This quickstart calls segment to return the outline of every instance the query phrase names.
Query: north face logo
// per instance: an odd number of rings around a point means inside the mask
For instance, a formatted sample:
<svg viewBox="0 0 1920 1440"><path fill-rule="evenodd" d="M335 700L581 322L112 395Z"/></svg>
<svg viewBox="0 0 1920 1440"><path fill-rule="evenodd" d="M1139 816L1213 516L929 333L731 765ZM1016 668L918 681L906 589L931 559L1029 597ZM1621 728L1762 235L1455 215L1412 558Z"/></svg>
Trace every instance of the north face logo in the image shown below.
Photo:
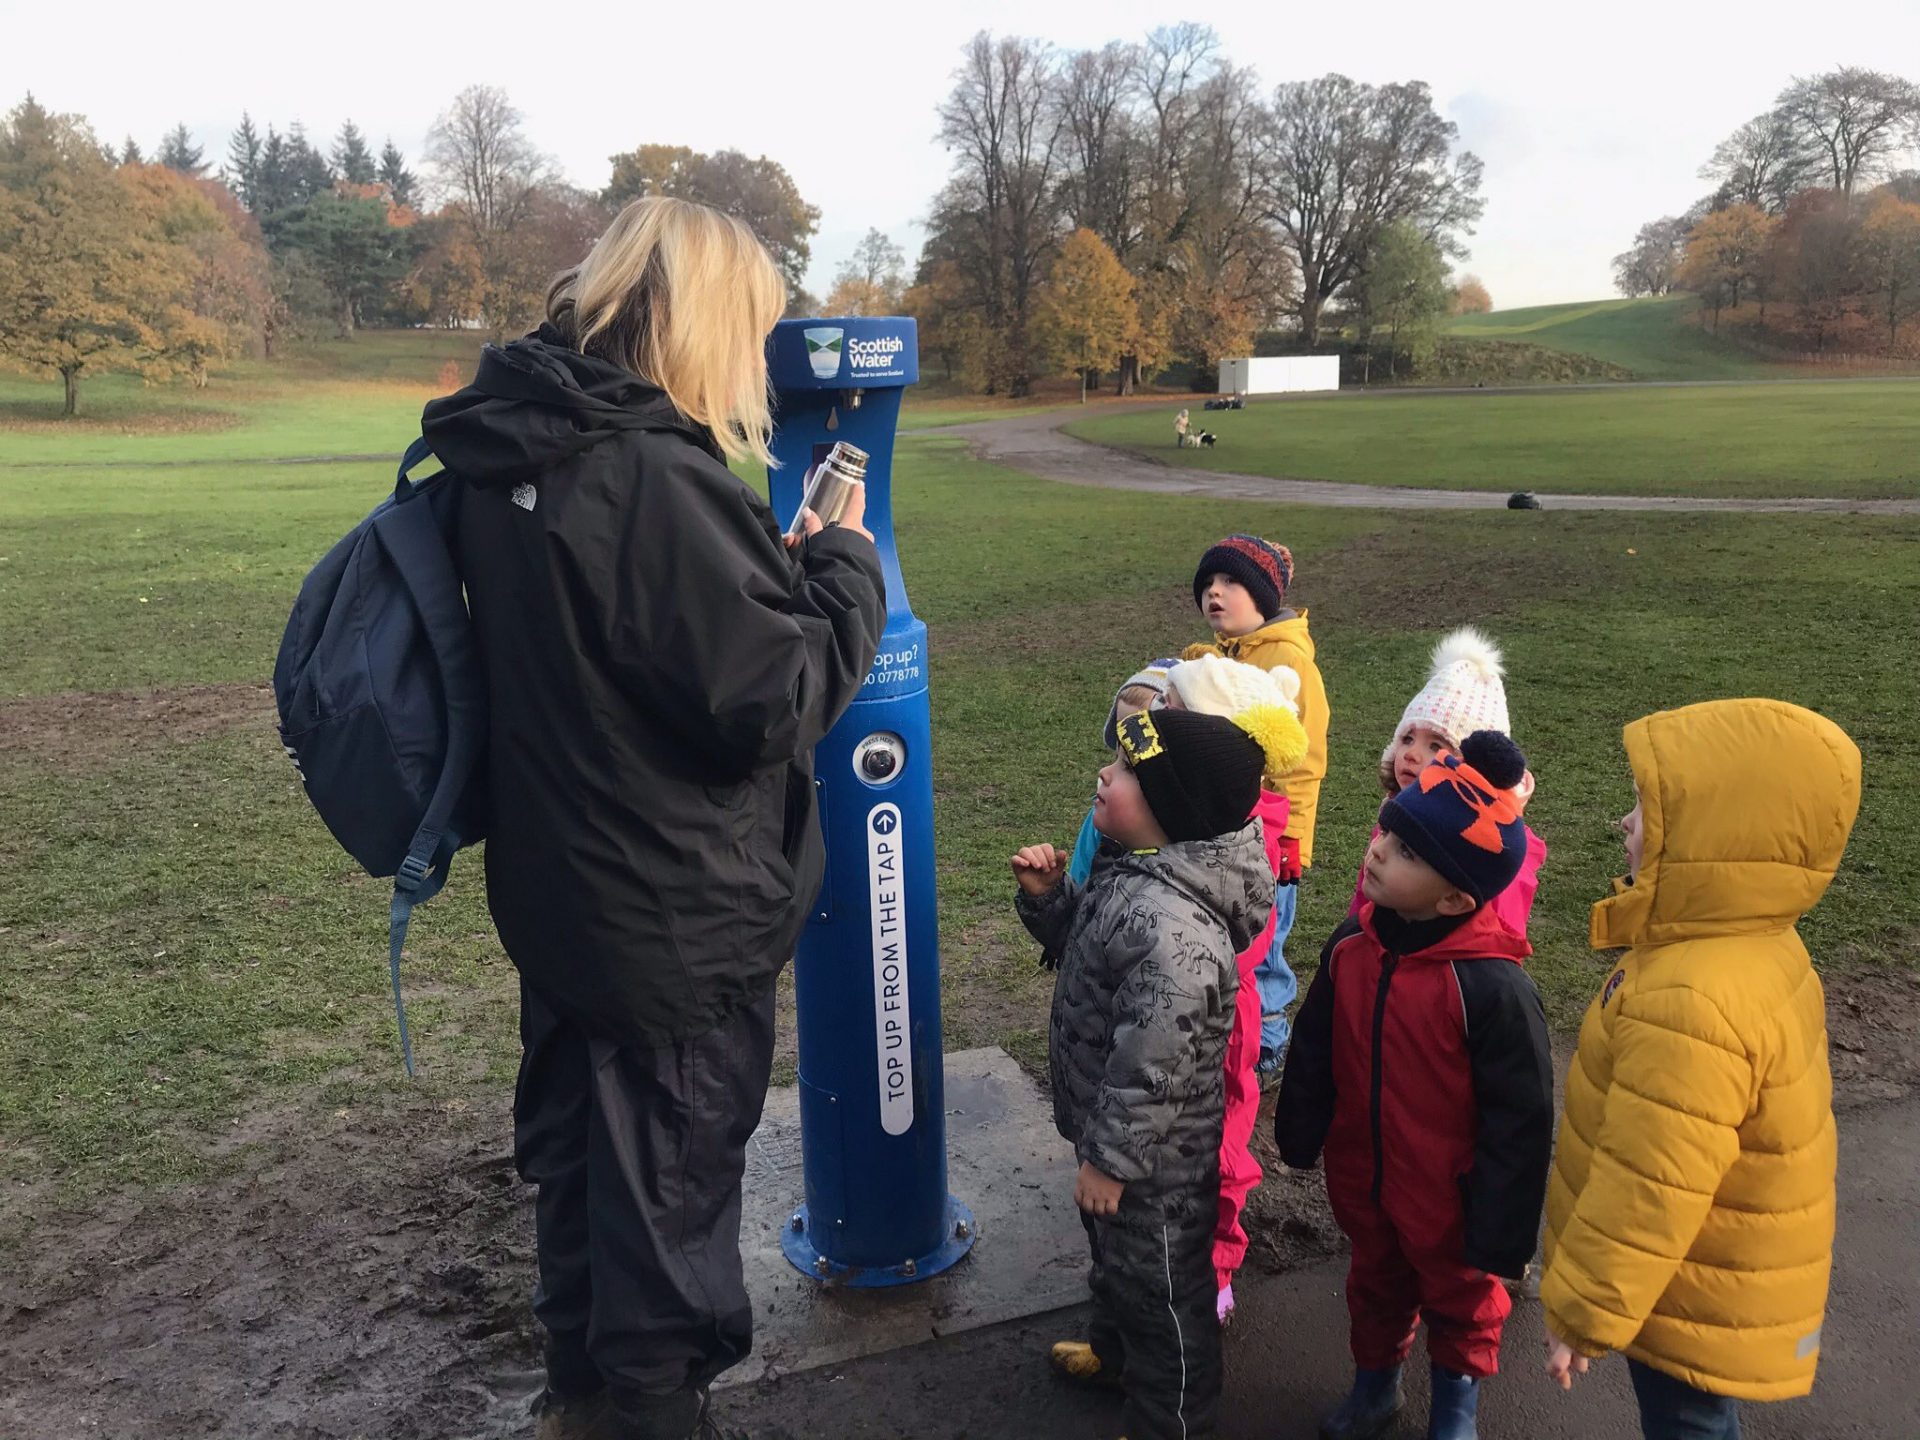
<svg viewBox="0 0 1920 1440"><path fill-rule="evenodd" d="M510 496L513 503L528 512L532 512L537 502L537 491L531 483L521 483L512 489Z"/></svg>

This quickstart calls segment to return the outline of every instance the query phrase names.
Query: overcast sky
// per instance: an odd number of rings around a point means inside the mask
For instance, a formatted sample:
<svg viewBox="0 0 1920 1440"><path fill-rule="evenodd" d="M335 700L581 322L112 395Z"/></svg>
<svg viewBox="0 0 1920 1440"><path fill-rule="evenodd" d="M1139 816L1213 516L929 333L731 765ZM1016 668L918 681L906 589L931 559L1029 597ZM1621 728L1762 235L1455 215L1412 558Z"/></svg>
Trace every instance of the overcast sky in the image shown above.
<svg viewBox="0 0 1920 1440"><path fill-rule="evenodd" d="M1920 1L1854 0L1836 6L1749 4L1737 10L1685 0L1596 4L1234 4L971 0L964 4L567 3L238 4L217 0L179 6L113 0L82 6L0 0L0 107L31 91L49 108L85 114L105 141L132 135L149 152L169 126L183 120L212 158L243 111L282 128L297 120L324 142L350 117L378 144L390 135L415 162L432 119L465 84L502 85L523 113L528 134L582 187L603 186L611 153L651 141L764 153L784 164L822 216L809 283L819 293L867 226L883 228L914 258L928 201L949 169L933 116L966 40L977 29L1038 36L1068 49L1093 46L1187 17L1211 22L1233 61L1255 67L1264 85L1338 70L1370 82L1422 79L1486 167L1486 212L1463 268L1481 275L1501 308L1611 294L1609 262L1643 220L1682 209L1707 189L1695 173L1721 136L1765 107L1789 76L1851 63L1920 72Z"/></svg>

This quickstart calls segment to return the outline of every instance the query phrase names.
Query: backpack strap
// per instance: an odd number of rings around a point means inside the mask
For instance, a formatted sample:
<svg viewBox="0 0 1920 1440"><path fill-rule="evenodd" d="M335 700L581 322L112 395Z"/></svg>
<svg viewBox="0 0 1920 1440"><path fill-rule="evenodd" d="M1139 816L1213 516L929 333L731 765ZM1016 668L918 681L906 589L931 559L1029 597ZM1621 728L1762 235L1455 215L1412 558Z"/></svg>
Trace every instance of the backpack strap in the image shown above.
<svg viewBox="0 0 1920 1440"><path fill-rule="evenodd" d="M415 439L405 452L398 469L394 499L397 504L410 498L434 476L430 476L417 483L410 480L409 471L433 456L430 444L423 436Z"/></svg>
<svg viewBox="0 0 1920 1440"><path fill-rule="evenodd" d="M389 919L390 971L406 1074L412 1077L414 1069L400 980L401 953L413 908L438 894L446 882L452 858L465 842L450 823L480 758L484 718L471 698L448 684L442 689L447 709L447 753L431 799L395 876ZM382 516L376 530L415 604L444 681L455 675L476 673L478 667L463 590L434 506L402 503L424 492L409 480L406 472L432 453L423 438L409 447L397 477L396 504Z"/></svg>

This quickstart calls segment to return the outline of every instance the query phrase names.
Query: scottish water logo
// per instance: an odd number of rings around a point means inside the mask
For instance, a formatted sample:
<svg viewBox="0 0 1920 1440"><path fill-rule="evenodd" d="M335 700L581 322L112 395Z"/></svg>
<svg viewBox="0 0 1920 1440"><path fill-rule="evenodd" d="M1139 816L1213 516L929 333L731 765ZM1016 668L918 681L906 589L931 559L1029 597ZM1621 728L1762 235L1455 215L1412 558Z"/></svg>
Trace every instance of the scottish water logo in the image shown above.
<svg viewBox="0 0 1920 1440"><path fill-rule="evenodd" d="M803 331L810 364L816 379L829 380L836 378L841 367L844 335L844 329L840 327L810 327Z"/></svg>
<svg viewBox="0 0 1920 1440"><path fill-rule="evenodd" d="M892 378L903 374L902 358L906 349L906 342L902 336L895 334L865 339L856 338L847 344L850 369L869 379Z"/></svg>

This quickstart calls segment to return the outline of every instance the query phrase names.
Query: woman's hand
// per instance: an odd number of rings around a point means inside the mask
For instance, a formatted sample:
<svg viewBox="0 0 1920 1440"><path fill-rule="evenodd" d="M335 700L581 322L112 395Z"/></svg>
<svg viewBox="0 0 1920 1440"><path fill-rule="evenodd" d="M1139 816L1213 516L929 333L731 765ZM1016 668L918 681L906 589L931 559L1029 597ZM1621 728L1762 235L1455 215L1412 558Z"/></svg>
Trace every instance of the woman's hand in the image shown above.
<svg viewBox="0 0 1920 1440"><path fill-rule="evenodd" d="M784 537L784 545L790 550L797 550L807 537L818 533L824 528L818 516L810 509L803 509L799 515L800 529Z"/></svg>
<svg viewBox="0 0 1920 1440"><path fill-rule="evenodd" d="M834 523L836 528L848 529L873 542L876 537L863 525L866 491L864 483L850 484L850 493L840 519ZM788 550L797 550L807 537L820 533L824 527L817 514L810 509L804 509L800 516L800 530L783 538Z"/></svg>
<svg viewBox="0 0 1920 1440"><path fill-rule="evenodd" d="M1046 894L1060 885L1063 880L1069 857L1059 852L1050 844L1042 844L1023 848L1012 860L1012 870L1022 890L1030 896L1038 897Z"/></svg>
<svg viewBox="0 0 1920 1440"><path fill-rule="evenodd" d="M866 498L866 487L863 481L851 484L848 500L840 518L836 523L838 528L849 529L873 542L875 537L864 525L864 513Z"/></svg>

